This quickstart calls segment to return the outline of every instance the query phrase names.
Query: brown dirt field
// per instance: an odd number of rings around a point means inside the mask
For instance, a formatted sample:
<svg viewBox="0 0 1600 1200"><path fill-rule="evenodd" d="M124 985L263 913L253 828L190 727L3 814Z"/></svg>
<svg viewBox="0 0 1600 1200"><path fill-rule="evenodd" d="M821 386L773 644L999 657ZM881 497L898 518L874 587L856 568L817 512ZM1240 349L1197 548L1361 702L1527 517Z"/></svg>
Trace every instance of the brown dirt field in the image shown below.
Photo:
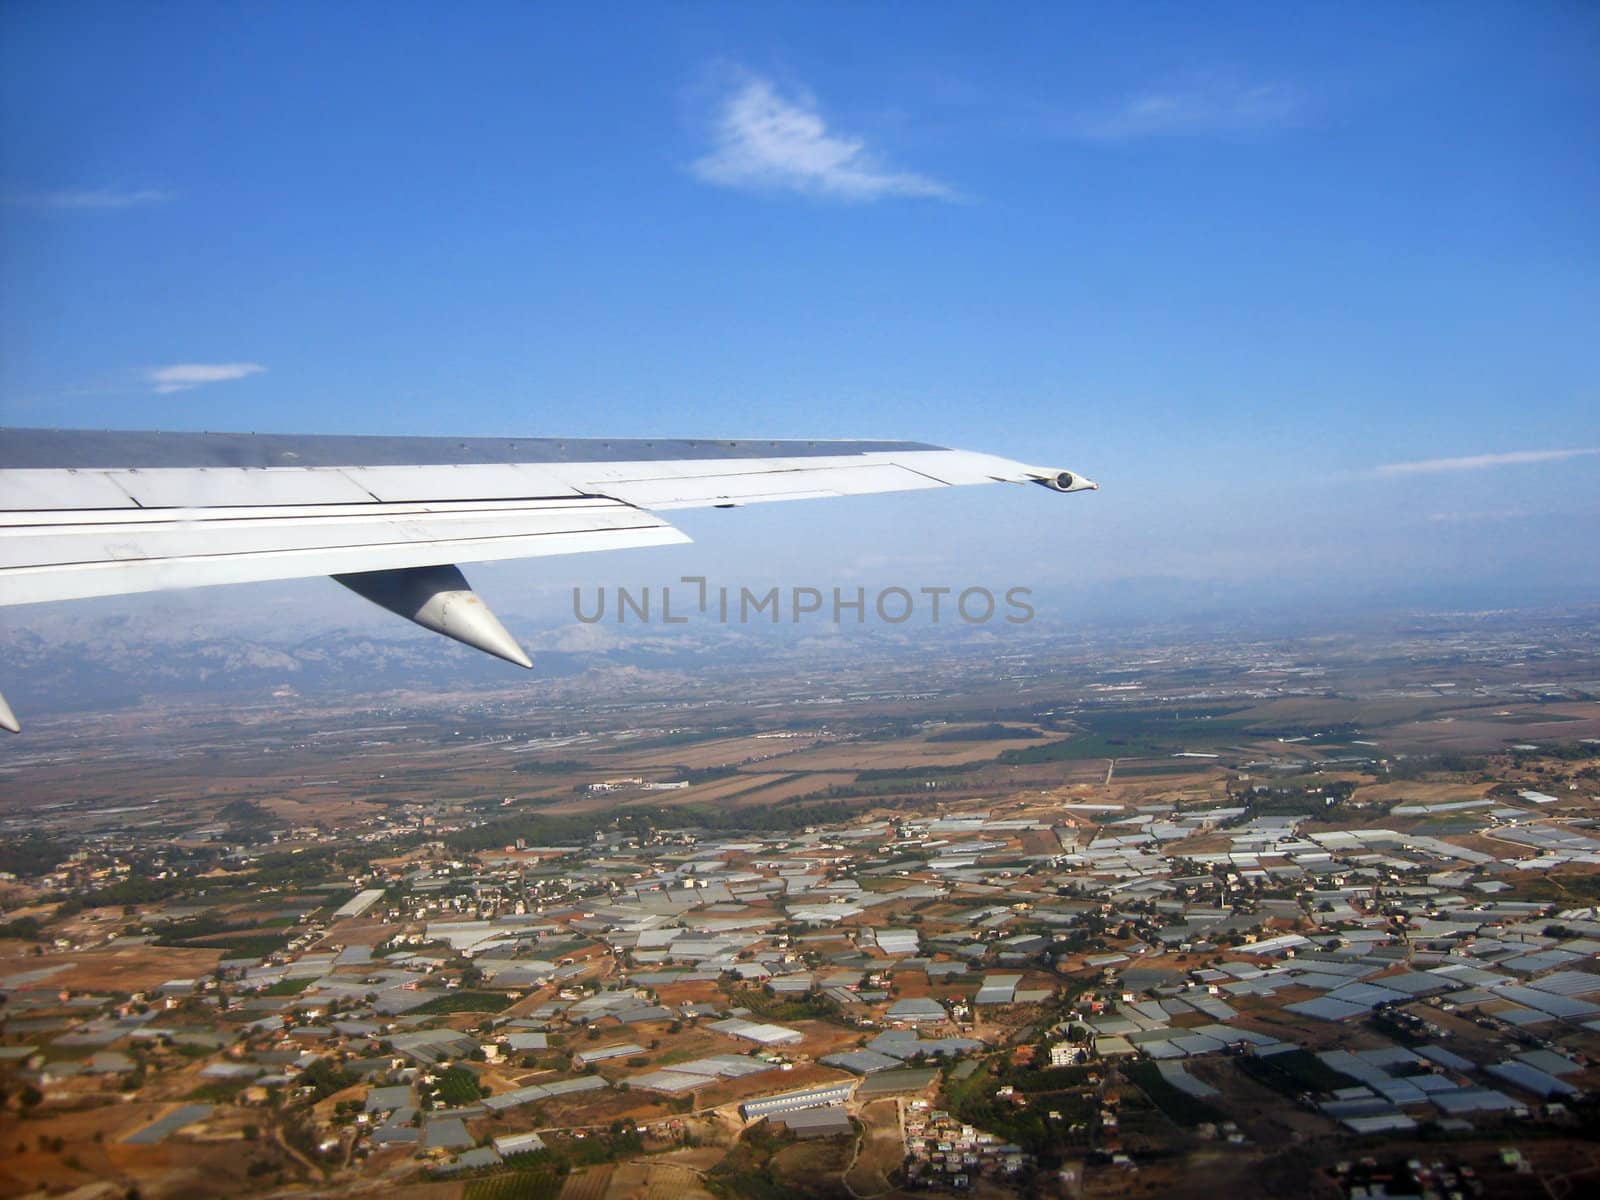
<svg viewBox="0 0 1600 1200"><path fill-rule="evenodd" d="M1080 802L1105 802L1100 789L1106 773L1107 760L1102 758L1068 760L1059 762L1011 769L1010 780L1016 784L1037 780L1040 787L1054 786L1081 789L1063 799Z"/></svg>
<svg viewBox="0 0 1600 1200"><path fill-rule="evenodd" d="M1118 772L1114 777L1111 786L1089 801L1093 803L1116 803L1129 807L1184 796L1193 800L1203 798L1220 798L1224 782L1223 777L1206 774L1179 774L1126 778ZM1102 779L1104 774L1104 760L1100 760Z"/></svg>
<svg viewBox="0 0 1600 1200"><path fill-rule="evenodd" d="M1449 697L1419 696L1375 699L1336 699L1316 697L1291 697L1260 704L1239 715L1246 716L1253 722L1276 723L1314 722L1328 725L1355 723L1371 728L1389 725L1427 713L1436 712L1453 702Z"/></svg>
<svg viewBox="0 0 1600 1200"><path fill-rule="evenodd" d="M619 1119L639 1125L648 1126L687 1118L676 1109L688 1096L693 1096L696 1106L704 1106L703 1092L689 1093L679 1097L642 1090L629 1089L590 1093L576 1097L573 1103L565 1106L555 1101L544 1101L536 1111L540 1114L537 1124L539 1128L599 1128Z"/></svg>
<svg viewBox="0 0 1600 1200"><path fill-rule="evenodd" d="M602 1200L606 1193L614 1168L610 1163L578 1169L569 1175L563 1186L559 1200Z"/></svg>
<svg viewBox="0 0 1600 1200"><path fill-rule="evenodd" d="M1490 834L1453 836L1446 840L1504 859L1527 859L1539 857L1539 851L1531 846L1498 838ZM1501 880L1516 887L1523 872L1511 872ZM1543 872L1527 872L1535 877Z"/></svg>
<svg viewBox="0 0 1600 1200"><path fill-rule="evenodd" d="M61 1191L102 1180L117 1181L123 1188L136 1184L145 1196L165 1200L243 1193L252 1187L244 1173L252 1155L236 1137L208 1142L187 1132L156 1146L127 1145L119 1140L163 1114L168 1105L138 1103L65 1112L51 1112L24 1120L10 1116L0 1119L0 1196L15 1196L41 1188ZM39 1148L40 1137L62 1138L66 1143L60 1155ZM270 1156L270 1144L263 1139L259 1156ZM93 1141L97 1132L103 1135L102 1142Z"/></svg>
<svg viewBox="0 0 1600 1200"><path fill-rule="evenodd" d="M828 1023L810 1021L792 1022L792 1027L805 1034L805 1041L792 1048L797 1052L805 1054L815 1059L842 1049L853 1048L862 1036L862 1030L844 1028ZM867 1010L861 1007L859 1011L864 1014Z"/></svg>
<svg viewBox="0 0 1600 1200"><path fill-rule="evenodd" d="M833 1181L841 1179L854 1149L854 1139L841 1137L801 1141L784 1148L772 1157L771 1164L778 1176L798 1193L813 1192L819 1189L828 1189Z"/></svg>
<svg viewBox="0 0 1600 1200"><path fill-rule="evenodd" d="M684 1166L670 1163L650 1163L630 1162L619 1165L613 1173L604 1200L712 1200L712 1194L705 1189L698 1173Z"/></svg>
<svg viewBox="0 0 1600 1200"><path fill-rule="evenodd" d="M787 777L782 773L742 773L674 792L647 792L636 800L629 794L629 801L635 803L672 806L683 804L714 802L743 791L775 783Z"/></svg>
<svg viewBox="0 0 1600 1200"><path fill-rule="evenodd" d="M1398 725L1385 733L1382 739L1386 748L1394 745L1433 751L1494 749L1521 742L1573 742L1580 739L1600 736L1600 715L1592 711L1586 716L1577 720L1516 723L1492 716L1488 710L1456 710L1432 719Z"/></svg>
<svg viewBox="0 0 1600 1200"><path fill-rule="evenodd" d="M606 768L612 770L636 770L654 766L664 767L681 766L696 769L778 759L783 761L787 770L787 763L798 747L806 747L815 744L815 739L766 739L749 737L710 740L693 744L668 746L632 751L622 747L605 757Z"/></svg>
<svg viewBox="0 0 1600 1200"><path fill-rule="evenodd" d="M735 1139L726 1130L709 1126L703 1121L697 1121L693 1123L696 1134L703 1138L708 1136L720 1139L716 1145L703 1144L695 1147L672 1150L653 1156L654 1160L702 1172L708 1171L719 1163L725 1155L727 1147L722 1140L725 1134L728 1143Z"/></svg>
<svg viewBox="0 0 1600 1200"><path fill-rule="evenodd" d="M671 1061L681 1062L709 1055L728 1052L726 1038L722 1035L698 1026L687 1026L677 1034L667 1033L664 1026L657 1036L660 1044L657 1050L647 1052L652 1061L652 1069L657 1065L670 1065ZM627 1073L636 1073L630 1068Z"/></svg>
<svg viewBox="0 0 1600 1200"><path fill-rule="evenodd" d="M464 1190L465 1184L459 1181L418 1184L386 1185L384 1189L385 1200L456 1200Z"/></svg>
<svg viewBox="0 0 1600 1200"><path fill-rule="evenodd" d="M734 774L727 778L684 789L680 792L626 792L627 798L617 805L619 809L631 806L692 805L699 803L716 803L723 806L728 798L751 789L758 789L761 804L778 794L799 795L813 791L825 785L811 778L791 779L784 773L769 771L766 773ZM747 802L758 802L756 797L745 797L730 805L738 808ZM854 776L841 776L847 783Z"/></svg>
<svg viewBox="0 0 1600 1200"><path fill-rule="evenodd" d="M740 797L731 805L735 809L763 807L795 797L822 790L831 785L846 786L854 782L854 773L808 773L797 777L780 777L782 781L762 789L750 795Z"/></svg>
<svg viewBox="0 0 1600 1200"><path fill-rule="evenodd" d="M900 1130L898 1101L893 1098L884 1098L865 1105L859 1114L865 1128L856 1162L846 1174L846 1183L858 1196L871 1196L893 1190L887 1174L902 1164L905 1152Z"/></svg>
<svg viewBox="0 0 1600 1200"><path fill-rule="evenodd" d="M508 1017L517 1017L526 1016L541 1005L556 995L557 989L551 985L543 988L535 989L507 1009L500 1015Z"/></svg>
<svg viewBox="0 0 1600 1200"><path fill-rule="evenodd" d="M1440 839L1449 843L1504 859L1536 857L1537 852L1530 846L1503 841L1479 835L1462 835L1452 834ZM1515 886L1518 881L1516 875L1512 874L1502 880Z"/></svg>
<svg viewBox="0 0 1600 1200"><path fill-rule="evenodd" d="M1401 781L1383 784L1368 784L1358 787L1352 798L1359 803L1381 803L1386 802L1432 804L1482 799L1491 784L1480 784L1445 782L1416 782Z"/></svg>
<svg viewBox="0 0 1600 1200"><path fill-rule="evenodd" d="M29 970L64 964L66 968L48 978L47 985L52 990L63 988L99 992L135 992L152 990L166 981L177 978L195 978L211 973L222 956L222 951L149 946L96 950L29 957L25 966L20 962L0 964L0 971L10 969Z"/></svg>
<svg viewBox="0 0 1600 1200"><path fill-rule="evenodd" d="M389 923L362 918L337 922L330 927L317 948L330 944L375 946L393 936L401 926Z"/></svg>
<svg viewBox="0 0 1600 1200"><path fill-rule="evenodd" d="M782 765L788 771L842 771L904 767L913 770L920 766L961 764L992 759L1005 749L1028 747L1036 743L1030 739L1012 739L982 742L933 743L921 738L881 742L855 742L837 746L827 746L786 756Z"/></svg>
<svg viewBox="0 0 1600 1200"><path fill-rule="evenodd" d="M661 1003L671 1008L685 1003L716 1002L723 998L721 993L715 982L707 981L656 985L654 989Z"/></svg>
<svg viewBox="0 0 1600 1200"><path fill-rule="evenodd" d="M649 1164L640 1162L623 1162L616 1165L613 1169L604 1194L605 1200L648 1200L651 1170Z"/></svg>

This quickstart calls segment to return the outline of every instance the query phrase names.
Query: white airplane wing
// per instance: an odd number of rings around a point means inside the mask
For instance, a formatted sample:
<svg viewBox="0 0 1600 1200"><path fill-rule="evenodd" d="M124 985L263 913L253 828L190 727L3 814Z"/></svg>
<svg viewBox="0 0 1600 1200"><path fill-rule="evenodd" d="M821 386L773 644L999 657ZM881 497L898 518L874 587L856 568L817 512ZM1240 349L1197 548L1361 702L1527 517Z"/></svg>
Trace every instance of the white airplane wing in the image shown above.
<svg viewBox="0 0 1600 1200"><path fill-rule="evenodd" d="M619 439L470 439L115 432L0 429L0 606L196 586L328 575L411 620L524 666L526 656L466 585L454 563L679 543L690 540L656 514L661 511L997 482L1036 482L1065 493L1097 486L1071 472L914 442ZM0 725L15 725L1 699Z"/></svg>

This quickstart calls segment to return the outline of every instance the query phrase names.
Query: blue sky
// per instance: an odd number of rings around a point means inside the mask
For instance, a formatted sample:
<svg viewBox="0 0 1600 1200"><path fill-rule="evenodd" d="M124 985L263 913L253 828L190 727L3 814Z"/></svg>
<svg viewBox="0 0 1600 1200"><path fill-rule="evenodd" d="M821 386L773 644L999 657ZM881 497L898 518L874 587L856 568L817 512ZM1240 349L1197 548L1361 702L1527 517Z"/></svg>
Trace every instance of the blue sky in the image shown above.
<svg viewBox="0 0 1600 1200"><path fill-rule="evenodd" d="M708 569L781 579L858 571L1001 578L1117 605L1129 590L1181 582L1184 596L1373 595L1584 594L1600 582L1600 368L1600 11L1590 4L1104 5L280 5L13 3L0 12L0 422L17 425L442 434L908 436L1075 468L1105 485L1089 497L1000 488L685 517L698 549L635 556L619 573ZM589 578L596 565L570 560L492 572L516 587Z"/></svg>

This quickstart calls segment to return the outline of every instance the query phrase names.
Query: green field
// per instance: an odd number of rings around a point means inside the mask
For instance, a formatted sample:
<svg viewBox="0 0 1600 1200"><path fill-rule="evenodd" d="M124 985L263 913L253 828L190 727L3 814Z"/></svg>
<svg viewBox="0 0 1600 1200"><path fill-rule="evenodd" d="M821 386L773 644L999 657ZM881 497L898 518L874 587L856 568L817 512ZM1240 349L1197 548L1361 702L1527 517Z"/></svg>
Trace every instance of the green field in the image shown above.
<svg viewBox="0 0 1600 1200"><path fill-rule="evenodd" d="M297 995L306 990L312 983L316 981L315 976L297 979L282 979L261 991L261 995L276 997Z"/></svg>
<svg viewBox="0 0 1600 1200"><path fill-rule="evenodd" d="M1189 1127L1209 1122L1213 1124L1224 1119L1224 1115L1210 1104L1179 1089L1166 1080L1153 1062L1138 1061L1123 1068L1123 1073L1139 1087L1156 1107L1177 1124Z"/></svg>
<svg viewBox="0 0 1600 1200"><path fill-rule="evenodd" d="M1304 1093L1321 1094L1356 1085L1358 1081L1329 1067L1308 1050L1301 1049L1266 1057L1247 1055L1237 1060L1241 1071L1257 1081L1292 1098Z"/></svg>
<svg viewBox="0 0 1600 1200"><path fill-rule="evenodd" d="M483 1097L477 1077L472 1071L460 1066L452 1066L440 1077L438 1087L438 1098L449 1107L461 1107L475 1104Z"/></svg>
<svg viewBox="0 0 1600 1200"><path fill-rule="evenodd" d="M1243 711L1237 708L1189 709L1143 709L1084 712L1071 718L1083 731L1066 739L1002 752L997 761L1014 766L1098 758L1157 757L1177 751L1212 748L1220 742L1238 740L1254 722L1247 718L1231 715Z"/></svg>
<svg viewBox="0 0 1600 1200"><path fill-rule="evenodd" d="M1146 763L1130 766L1119 763L1116 772L1117 777L1124 779L1129 778L1189 774L1211 767L1221 765L1217 760L1188 758L1168 762Z"/></svg>
<svg viewBox="0 0 1600 1200"><path fill-rule="evenodd" d="M431 1015L470 1012L496 1013L505 1008L510 1002L507 996L501 993L467 990L454 990L435 997L424 1004L410 1011L415 1014L427 1014Z"/></svg>
<svg viewBox="0 0 1600 1200"><path fill-rule="evenodd" d="M1003 751L997 761L1010 765L1030 765L1087 759L1158 754L1163 752L1163 748L1153 743L1140 742L1132 743L1125 739L1112 739L1096 734L1084 734L1029 747Z"/></svg>

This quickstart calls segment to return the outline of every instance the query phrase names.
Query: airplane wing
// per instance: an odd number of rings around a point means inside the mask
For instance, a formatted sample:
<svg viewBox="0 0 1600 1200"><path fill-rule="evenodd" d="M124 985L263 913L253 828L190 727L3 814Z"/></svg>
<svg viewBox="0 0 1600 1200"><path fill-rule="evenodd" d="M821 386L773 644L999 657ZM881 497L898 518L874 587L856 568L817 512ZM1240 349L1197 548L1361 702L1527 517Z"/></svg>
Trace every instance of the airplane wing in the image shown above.
<svg viewBox="0 0 1600 1200"><path fill-rule="evenodd" d="M664 511L997 482L1034 482L1064 493L1097 486L1072 472L1034 467L997 457L914 442L621 439L472 439L119 432L0 429L0 606L176 588L326 575L407 618L526 667L527 657L466 585L455 563L670 544L690 540L656 514ZM0 726L14 723L0 699Z"/></svg>

